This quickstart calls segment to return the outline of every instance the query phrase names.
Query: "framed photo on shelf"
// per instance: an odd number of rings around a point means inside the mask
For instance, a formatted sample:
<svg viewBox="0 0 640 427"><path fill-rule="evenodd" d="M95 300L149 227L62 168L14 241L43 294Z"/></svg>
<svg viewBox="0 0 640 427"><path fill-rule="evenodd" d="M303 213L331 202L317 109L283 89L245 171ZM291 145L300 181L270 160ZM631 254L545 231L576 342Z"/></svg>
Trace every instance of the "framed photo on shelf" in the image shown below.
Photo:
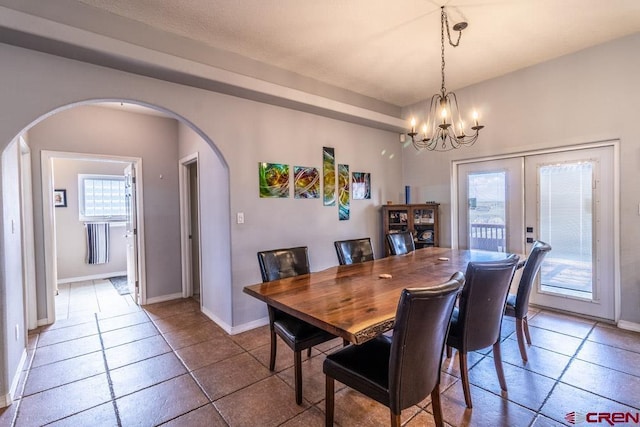
<svg viewBox="0 0 640 427"><path fill-rule="evenodd" d="M67 207L66 189L55 189L54 192L53 197L54 203L54 207Z"/></svg>

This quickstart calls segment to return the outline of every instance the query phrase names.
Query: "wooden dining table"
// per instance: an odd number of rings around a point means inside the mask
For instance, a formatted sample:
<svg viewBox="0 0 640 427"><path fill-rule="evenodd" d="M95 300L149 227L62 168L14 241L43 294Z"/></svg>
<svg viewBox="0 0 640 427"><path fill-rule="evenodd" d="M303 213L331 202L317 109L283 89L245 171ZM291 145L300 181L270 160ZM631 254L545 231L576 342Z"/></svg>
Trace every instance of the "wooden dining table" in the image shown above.
<svg viewBox="0 0 640 427"><path fill-rule="evenodd" d="M511 254L473 250L462 250L434 247L428 247L403 255L392 256L357 264L336 266L320 271L244 287L244 292L274 307L355 344L361 344L392 328L401 291L405 288L431 287L448 281L453 273L460 271L464 273L469 261L489 261L505 259Z"/></svg>

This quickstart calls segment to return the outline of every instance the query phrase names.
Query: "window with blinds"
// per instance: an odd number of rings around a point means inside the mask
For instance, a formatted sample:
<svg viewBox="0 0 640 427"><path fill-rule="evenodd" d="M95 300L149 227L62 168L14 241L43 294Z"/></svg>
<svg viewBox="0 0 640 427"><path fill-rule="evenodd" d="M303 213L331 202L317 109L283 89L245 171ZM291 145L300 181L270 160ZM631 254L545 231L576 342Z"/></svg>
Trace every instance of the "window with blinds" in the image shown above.
<svg viewBox="0 0 640 427"><path fill-rule="evenodd" d="M119 222L126 221L125 176L109 175L96 175L80 174L78 176L79 212L80 221L92 221Z"/></svg>

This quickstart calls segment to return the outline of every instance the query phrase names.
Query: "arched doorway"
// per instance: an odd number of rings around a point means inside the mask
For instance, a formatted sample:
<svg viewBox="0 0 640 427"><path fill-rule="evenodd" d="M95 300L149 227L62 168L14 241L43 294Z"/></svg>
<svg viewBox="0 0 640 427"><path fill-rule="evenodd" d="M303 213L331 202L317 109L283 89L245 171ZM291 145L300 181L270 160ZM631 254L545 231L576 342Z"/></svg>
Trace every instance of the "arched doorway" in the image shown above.
<svg viewBox="0 0 640 427"><path fill-rule="evenodd" d="M141 155L147 170L153 170L149 174L154 180L148 179L155 186L166 185L171 179L176 182L167 186L172 188L166 193L153 188L144 193L151 193L153 208L157 210L155 214L156 225L152 227L155 234L166 233L163 221L157 221L164 208L177 211L174 216L176 226L170 239L177 242L175 255L160 254L158 258L163 262L165 257L174 258L178 261L176 271L180 271L179 238L172 238L180 235L179 224L179 201L177 173L179 159L193 152L200 152L201 161L210 175L212 171L216 174L216 209L212 212L203 212L202 216L216 224L217 233L229 234L229 222L224 220L215 221L214 215L222 209L228 214L229 204L228 167L223 157L207 136L193 124L179 115L160 108L144 104L148 108L154 108L177 122L173 134L178 145L182 141L186 141L184 149L172 149L169 160L159 166L147 157L152 155L148 153ZM38 284L33 294L26 293L20 298L10 298L15 312L10 315L16 319L24 319L28 301L34 307L33 311L37 313L36 322L41 325L48 323L47 285L42 282L43 272L47 265L37 267ZM33 136L34 129L44 124L49 119L76 111L81 108L98 108L93 104L106 101L102 99L98 101L90 101L72 104L57 109L40 117L24 128L20 135ZM226 320L225 316L217 314L215 304L228 306L230 301L212 303L212 298L223 298L211 288L212 281L204 279L203 282L202 311L215 320ZM147 302L183 297L179 272L174 288L160 287L154 281L148 294ZM21 321L9 319L4 332L8 335L8 326L17 322L16 329L19 333L18 348L26 348L26 331L29 325L26 319ZM10 368L4 371L10 376L15 367L21 366L24 361L16 360L11 354L11 348L4 347L0 363ZM228 242L223 239L208 239L212 241L203 250L203 256L212 250L211 244L221 246L212 248L218 251L229 251ZM38 173L34 172L33 183L41 183L39 159L42 146L32 152L32 165L37 165ZM38 195L34 194L35 205L33 209L37 214L36 223L42 220L42 191L41 184L36 185L40 187ZM91 151L85 141L81 146L81 150L71 150L67 147L48 146L43 148L52 148L87 153ZM43 230L37 226L28 228L34 231L37 241L41 242L43 238ZM4 206L13 203L12 196L3 190L2 196ZM17 285L18 289L12 289L9 293L23 293L20 283L11 281L13 287ZM148 247L157 247L161 246L154 243L152 238L147 237L144 245ZM134 101L118 100L119 106L134 105ZM203 203L205 211L211 204L205 196ZM89 120L85 123L95 126L100 121ZM36 260L43 258L43 252L35 254ZM106 146L108 154L113 152L113 147ZM225 282L217 281L216 286L224 286ZM11 378L6 378L6 384L11 385ZM207 232L211 233L211 227L204 226ZM125 114L114 109L113 114ZM202 179L208 179L207 173L203 173ZM171 194L171 200L166 200L166 194ZM16 229L22 228L22 224L15 224ZM35 138L26 141L33 145ZM101 131L99 127L95 129L96 134ZM169 173L158 173L168 169ZM147 266L147 269L155 268Z"/></svg>

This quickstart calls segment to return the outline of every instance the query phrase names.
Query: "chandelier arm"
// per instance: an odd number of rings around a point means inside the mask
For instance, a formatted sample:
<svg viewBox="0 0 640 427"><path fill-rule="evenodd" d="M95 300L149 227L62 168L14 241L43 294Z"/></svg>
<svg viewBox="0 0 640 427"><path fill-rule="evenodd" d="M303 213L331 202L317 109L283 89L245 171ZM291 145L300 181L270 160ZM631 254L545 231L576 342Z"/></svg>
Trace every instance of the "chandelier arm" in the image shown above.
<svg viewBox="0 0 640 427"><path fill-rule="evenodd" d="M461 116L456 94L454 92L451 92L447 93L448 98L449 97L454 101L450 103L453 105L451 106L455 105L455 113L457 113L459 126L463 124ZM453 115L454 114L453 110L453 106L452 108L451 115L452 122L455 128L454 118ZM461 126L460 130L462 136L464 136L464 130ZM455 130L454 133L455 135Z"/></svg>

